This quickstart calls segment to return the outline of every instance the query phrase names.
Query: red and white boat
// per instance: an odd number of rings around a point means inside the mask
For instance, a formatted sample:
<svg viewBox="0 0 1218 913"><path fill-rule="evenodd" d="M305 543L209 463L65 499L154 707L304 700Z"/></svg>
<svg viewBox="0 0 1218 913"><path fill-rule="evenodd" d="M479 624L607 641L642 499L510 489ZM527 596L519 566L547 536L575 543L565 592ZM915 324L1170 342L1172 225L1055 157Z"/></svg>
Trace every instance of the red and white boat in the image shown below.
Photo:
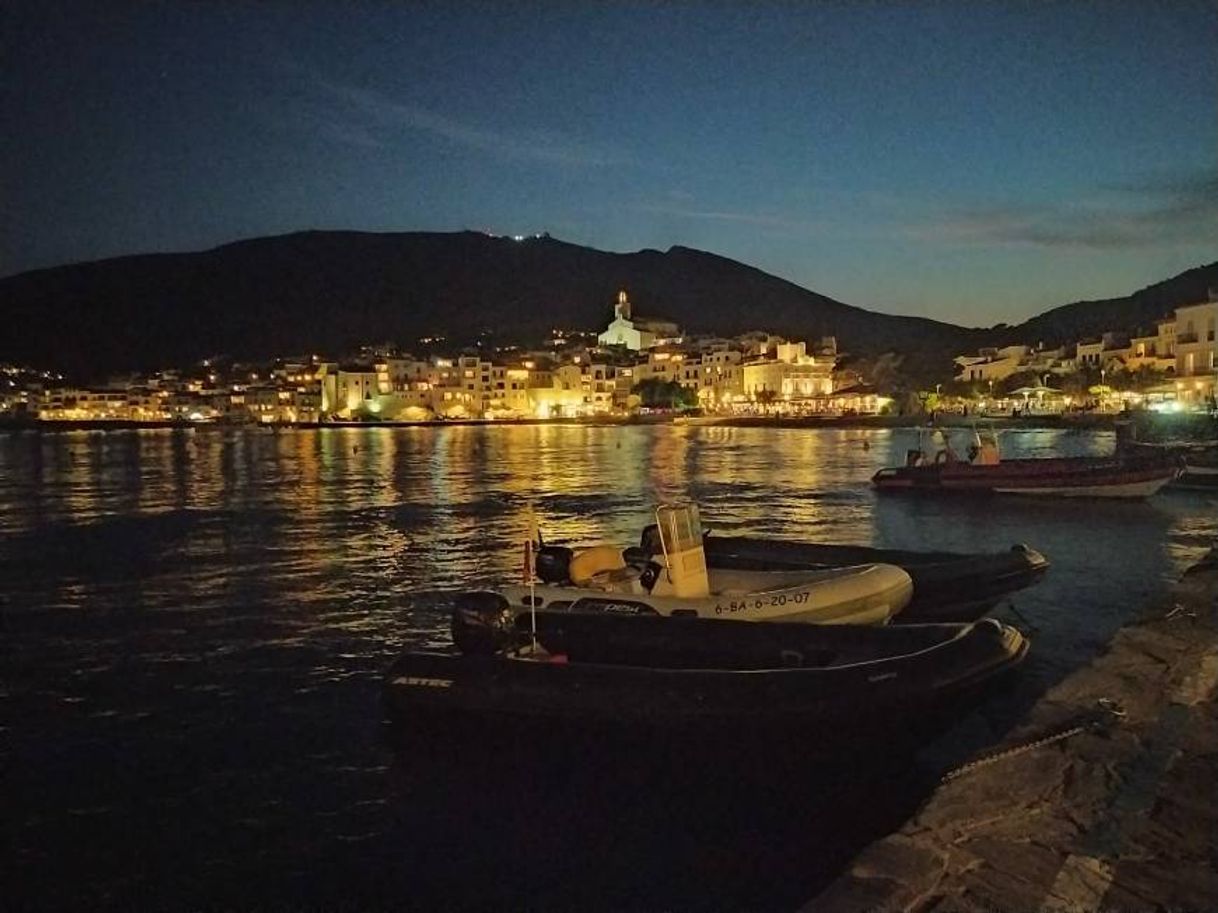
<svg viewBox="0 0 1218 913"><path fill-rule="evenodd" d="M873 485L881 491L977 494L1013 494L1070 497L1105 497L1144 498L1154 494L1178 476L1181 470L1180 460L1172 454L1117 454L1101 457L1061 457L1005 460L1000 458L995 437L978 435L966 458L961 458L947 445L929 460L921 450L910 450L905 466L881 469L873 478Z"/></svg>

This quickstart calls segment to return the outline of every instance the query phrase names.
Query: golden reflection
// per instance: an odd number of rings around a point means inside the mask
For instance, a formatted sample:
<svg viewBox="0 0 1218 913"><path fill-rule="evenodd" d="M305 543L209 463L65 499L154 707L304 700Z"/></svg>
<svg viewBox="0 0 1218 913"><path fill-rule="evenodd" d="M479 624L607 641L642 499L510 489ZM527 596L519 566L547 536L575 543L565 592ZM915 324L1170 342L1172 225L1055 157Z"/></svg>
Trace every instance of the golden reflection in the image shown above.
<svg viewBox="0 0 1218 913"><path fill-rule="evenodd" d="M160 600L170 608L210 600L223 605L252 604L272 592L276 603L317 606L316 625L337 607L359 605L360 611L419 612L408 624L428 629L444 605L418 591L489 584L518 574L531 505L547 542L633 544L660 500L692 496L710 530L791 539L930 547L1003 548L1054 529L1075 530L1078 512L1057 511L1054 505L1004 507L1010 539L985 541L994 512L933 503L878 504L868 482L878 467L895 464L918 437L914 430L790 429L647 425L607 426L536 425L326 429L271 432L264 429L205 428L117 434L79 432L6 437L0 448L0 531L44 565L48 599L83 605L92 599ZM1111 446L1103 436L1069 437L1049 432L1012 436L1011 449L1023 453ZM1215 530L1211 513L1189 528L1190 541ZM1146 510L1181 510L1179 502L1164 498ZM85 579L80 591L62 588Z"/></svg>

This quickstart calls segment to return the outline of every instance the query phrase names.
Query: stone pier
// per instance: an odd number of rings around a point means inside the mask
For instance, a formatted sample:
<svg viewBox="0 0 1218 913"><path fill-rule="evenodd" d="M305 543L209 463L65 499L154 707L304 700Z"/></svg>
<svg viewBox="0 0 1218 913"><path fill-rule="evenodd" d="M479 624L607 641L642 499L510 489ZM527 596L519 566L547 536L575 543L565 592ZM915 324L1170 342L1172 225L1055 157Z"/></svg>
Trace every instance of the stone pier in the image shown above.
<svg viewBox="0 0 1218 913"><path fill-rule="evenodd" d="M807 913L874 910L934 913L985 911L1166 911L1218 909L1218 635L1218 550L1214 550L1173 588L1168 603L1118 632L1105 654L1046 693L1020 725L980 763L953 773L901 830L873 844L856 857L844 874L802 909Z"/></svg>

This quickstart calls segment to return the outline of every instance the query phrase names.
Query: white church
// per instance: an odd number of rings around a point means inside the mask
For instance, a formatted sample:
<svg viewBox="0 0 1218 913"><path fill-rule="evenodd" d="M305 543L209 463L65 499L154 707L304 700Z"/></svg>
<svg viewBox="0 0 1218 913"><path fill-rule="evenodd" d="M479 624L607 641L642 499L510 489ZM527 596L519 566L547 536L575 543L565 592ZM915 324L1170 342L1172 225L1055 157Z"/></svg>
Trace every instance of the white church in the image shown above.
<svg viewBox="0 0 1218 913"><path fill-rule="evenodd" d="M634 351L649 349L662 344L681 343L681 334L677 325L673 322L660 319L637 317L632 317L632 307L625 290L620 290L614 308L614 319L608 326L606 330L598 335L598 343L603 346L622 346Z"/></svg>

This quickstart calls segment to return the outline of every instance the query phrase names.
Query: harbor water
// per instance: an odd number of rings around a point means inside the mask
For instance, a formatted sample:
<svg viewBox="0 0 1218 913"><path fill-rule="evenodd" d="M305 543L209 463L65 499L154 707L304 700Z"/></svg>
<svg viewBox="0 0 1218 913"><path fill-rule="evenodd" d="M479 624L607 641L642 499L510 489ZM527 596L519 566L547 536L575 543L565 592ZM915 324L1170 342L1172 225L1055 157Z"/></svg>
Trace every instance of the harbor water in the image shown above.
<svg viewBox="0 0 1218 913"><path fill-rule="evenodd" d="M4 773L0 879L10 908L475 908L786 909L813 895L857 849L900 821L945 759L998 736L1037 695L1089 660L1218 537L1218 498L1170 490L1146 501L876 496L869 477L919 443L916 430L546 425L284 430L222 429L0 434L0 759ZM712 533L954 551L1000 550L1024 542L1051 558L1048 577L997 612L1032 635L1033 651L1015 681L920 757L925 769L812 771L790 755L726 766L632 754L523 759L478 745L419 744L383 725L379 691L382 672L403 649L447 645L451 592L518 578L530 508L548 542L634 544L658 501L695 498ZM1007 456L1098 454L1113 449L1110 432L1008 431L999 439Z"/></svg>

